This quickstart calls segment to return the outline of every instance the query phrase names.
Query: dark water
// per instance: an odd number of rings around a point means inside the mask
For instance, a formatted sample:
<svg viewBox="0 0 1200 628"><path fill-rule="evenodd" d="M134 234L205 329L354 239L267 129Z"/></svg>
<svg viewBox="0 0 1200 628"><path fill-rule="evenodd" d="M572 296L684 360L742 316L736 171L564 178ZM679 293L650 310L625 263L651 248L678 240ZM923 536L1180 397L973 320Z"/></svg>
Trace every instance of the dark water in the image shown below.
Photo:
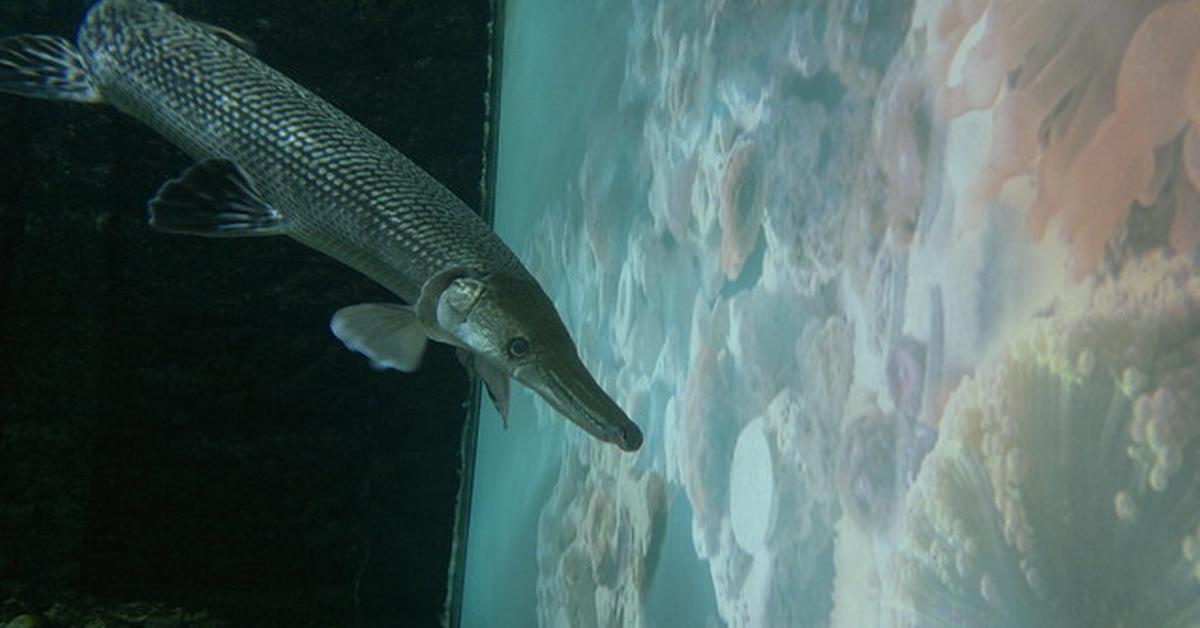
<svg viewBox="0 0 1200 628"><path fill-rule="evenodd" d="M451 353L435 349L417 375L377 374L328 333L328 317L341 305L392 298L360 275L285 239L211 241L153 234L144 224L144 204L162 182L189 165L185 155L112 109L0 97L0 412L0 601L0 620L65 603L59 622L69 626L83 607L141 602L186 607L232 625L433 625L443 608L467 381ZM255 41L261 58L328 99L408 154L471 205L478 207L489 6L480 0L445 2L173 2L181 13L228 28ZM0 31L71 34L84 3L33 3L0 1Z"/></svg>

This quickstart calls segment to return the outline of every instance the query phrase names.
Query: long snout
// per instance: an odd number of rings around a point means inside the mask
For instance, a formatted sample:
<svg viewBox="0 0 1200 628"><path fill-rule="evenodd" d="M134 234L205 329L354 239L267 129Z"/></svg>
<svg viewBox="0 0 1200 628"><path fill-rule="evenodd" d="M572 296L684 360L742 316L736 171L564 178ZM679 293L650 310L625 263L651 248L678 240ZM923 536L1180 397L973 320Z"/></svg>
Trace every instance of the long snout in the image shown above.
<svg viewBox="0 0 1200 628"><path fill-rule="evenodd" d="M561 414L599 440L614 444L623 450L632 452L640 449L644 436L639 428L598 384L575 354L552 362L531 365L514 374L516 378L543 398Z"/></svg>

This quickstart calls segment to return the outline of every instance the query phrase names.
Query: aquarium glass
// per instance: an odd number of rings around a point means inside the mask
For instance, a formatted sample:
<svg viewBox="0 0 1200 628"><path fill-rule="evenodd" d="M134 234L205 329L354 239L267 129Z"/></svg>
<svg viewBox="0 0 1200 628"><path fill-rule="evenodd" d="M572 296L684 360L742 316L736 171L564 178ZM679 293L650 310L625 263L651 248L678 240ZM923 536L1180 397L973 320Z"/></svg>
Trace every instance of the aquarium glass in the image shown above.
<svg viewBox="0 0 1200 628"><path fill-rule="evenodd" d="M1180 626L1200 624L1200 276L1196 272L1200 216L1200 2L936 0L509 0L500 4L493 199L495 228L546 287L597 380L644 430L645 444L633 454L590 437L516 384L506 424L486 402L479 418L457 619L462 626L836 626Z"/></svg>

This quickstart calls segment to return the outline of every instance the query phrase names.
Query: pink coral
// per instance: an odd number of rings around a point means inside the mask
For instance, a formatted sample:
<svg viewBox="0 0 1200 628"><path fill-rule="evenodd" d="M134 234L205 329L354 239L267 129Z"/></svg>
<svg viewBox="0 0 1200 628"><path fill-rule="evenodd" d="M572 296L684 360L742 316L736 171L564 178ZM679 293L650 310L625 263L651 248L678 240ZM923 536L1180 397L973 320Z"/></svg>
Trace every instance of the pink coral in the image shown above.
<svg viewBox="0 0 1200 628"><path fill-rule="evenodd" d="M1185 172L1196 190L1200 190L1200 52L1193 58L1190 71L1184 89L1185 110L1192 124L1185 136L1183 147L1183 161Z"/></svg>
<svg viewBox="0 0 1200 628"><path fill-rule="evenodd" d="M728 403L729 380L716 351L705 343L696 350L689 367L684 387L683 401L680 414L680 433L685 436L678 445L681 482L694 514L694 535L699 554L706 558L719 544L721 514L728 505L729 494L728 490L729 470L733 455L733 448L740 425L731 419L734 415Z"/></svg>
<svg viewBox="0 0 1200 628"><path fill-rule="evenodd" d="M743 139L735 145L731 152L721 186L719 221L721 228L721 244L720 267L727 279L735 281L752 252L761 229L764 209L764 190L759 180L760 160L756 145Z"/></svg>
<svg viewBox="0 0 1200 628"><path fill-rule="evenodd" d="M993 141L988 160L968 195L975 206L993 197L1003 183L1035 163L1039 140L1046 141L1042 170L1059 170L1071 162L1111 106L1111 95L1121 54L1138 23L1160 0L1138 0L1131 2L1094 2L1087 0L1061 0L1034 2L1023 0L953 0L940 15L935 35L938 45L930 65L932 76L944 85L953 59L968 32L982 19L988 20L979 41L965 53L961 83L945 86L935 100L939 113L950 118L995 104ZM1001 93L1007 80L1012 85Z"/></svg>
<svg viewBox="0 0 1200 628"><path fill-rule="evenodd" d="M985 208L1007 181L1025 171L1034 171L1039 185L1029 223L1031 235L1041 238L1052 218L1060 217L1062 234L1071 242L1074 269L1078 274L1094 268L1110 235L1122 222L1133 202L1156 200L1176 160L1156 158L1155 150L1171 142L1200 108L1200 83L1197 52L1200 47L1200 2L1193 0L1165 3L1160 0L1094 2L1087 0L951 0L939 15L932 34L934 49L928 68L931 78L942 87L935 98L936 113L946 119L993 106L993 140L985 164L964 195L968 212ZM1183 168L1192 181L1198 180L1195 130L1189 129L1184 140ZM962 59L962 82L947 86L955 58ZM978 27L983 34L969 50L960 50L972 28Z"/></svg>
<svg viewBox="0 0 1200 628"><path fill-rule="evenodd" d="M1063 232L1071 235L1076 271L1092 269L1099 260L1105 241L1124 219L1133 201L1154 185L1156 176L1155 149L1176 137L1186 124L1184 85L1200 50L1200 1L1169 3L1151 13L1136 30L1122 62L1117 81L1114 111L1103 120L1090 141L1070 168L1063 188L1064 202L1057 212L1061 215ZM1055 208L1045 206L1044 200L1034 209L1042 220Z"/></svg>
<svg viewBox="0 0 1200 628"><path fill-rule="evenodd" d="M1181 150L1181 166L1188 183L1176 182L1176 190L1174 220L1170 228L1169 243L1174 251L1190 251L1200 244L1200 51L1191 61L1191 66L1184 88L1184 107L1191 126L1184 132Z"/></svg>

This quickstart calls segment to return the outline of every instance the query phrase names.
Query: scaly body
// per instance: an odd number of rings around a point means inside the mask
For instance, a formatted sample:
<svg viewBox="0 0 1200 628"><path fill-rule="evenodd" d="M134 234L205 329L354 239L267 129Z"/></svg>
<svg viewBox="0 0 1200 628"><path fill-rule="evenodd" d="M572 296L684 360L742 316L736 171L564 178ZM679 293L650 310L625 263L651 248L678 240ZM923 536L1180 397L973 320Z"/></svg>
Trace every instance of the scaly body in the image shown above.
<svg viewBox="0 0 1200 628"><path fill-rule="evenodd" d="M509 250L481 220L453 194L383 140L334 107L265 64L192 21L181 18L163 5L137 1L99 2L78 32L77 46L88 64L89 78L107 102L147 124L198 160L221 158L235 163L250 176L265 201L277 209L290 226L287 234L363 272L412 304L426 279L453 266L521 275L526 272Z"/></svg>
<svg viewBox="0 0 1200 628"><path fill-rule="evenodd" d="M0 91L27 96L111 104L147 124L194 157L199 163L164 186L150 203L150 224L165 231L206 236L290 236L357 269L392 291L409 305L365 304L340 309L330 327L349 348L363 353L379 365L408 371L418 367L427 338L457 346L462 363L482 378L502 415L506 412L509 376L523 382L591 435L631 451L641 447L641 433L589 374L548 297L507 246L458 198L387 143L342 112L230 42L227 32L181 17L165 6L148 0L100 0L89 11L74 44L54 36L17 36L0 40Z"/></svg>

